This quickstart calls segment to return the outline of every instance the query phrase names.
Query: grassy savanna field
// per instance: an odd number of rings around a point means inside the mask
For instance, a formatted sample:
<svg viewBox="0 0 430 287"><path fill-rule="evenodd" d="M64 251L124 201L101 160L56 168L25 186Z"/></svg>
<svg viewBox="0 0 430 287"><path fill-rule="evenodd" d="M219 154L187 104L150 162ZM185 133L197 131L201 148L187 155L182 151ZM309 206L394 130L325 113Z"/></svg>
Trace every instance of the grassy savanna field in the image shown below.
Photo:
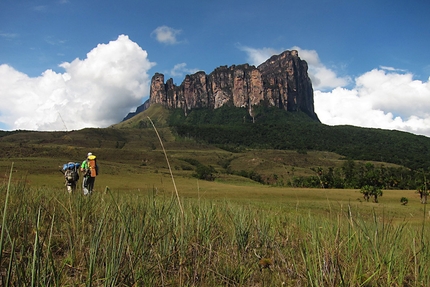
<svg viewBox="0 0 430 287"><path fill-rule="evenodd" d="M1 162L2 185L0 202L4 208L3 214L1 272L3 285L42 286L427 286L430 281L428 273L430 253L427 247L429 240L429 215L415 191L391 190L384 191L379 203L365 202L358 190L288 188L263 185L242 177L220 174L215 181L197 180L187 168L173 168L183 163L179 158L194 156L204 163L215 162L211 157L231 156L205 148L199 151L166 150L172 168L173 180L160 149L143 153L145 165L141 160L108 161L99 156L100 174L96 180L96 188L92 197L84 197L80 190L71 195L66 193L58 167L69 159L44 157L10 158ZM241 160L247 162L264 161L256 155L262 151L251 151L251 156ZM400 197L407 197L410 202L405 206L400 204ZM295 172L305 172L306 168L296 167ZM315 156L322 160L329 155L325 154Z"/></svg>

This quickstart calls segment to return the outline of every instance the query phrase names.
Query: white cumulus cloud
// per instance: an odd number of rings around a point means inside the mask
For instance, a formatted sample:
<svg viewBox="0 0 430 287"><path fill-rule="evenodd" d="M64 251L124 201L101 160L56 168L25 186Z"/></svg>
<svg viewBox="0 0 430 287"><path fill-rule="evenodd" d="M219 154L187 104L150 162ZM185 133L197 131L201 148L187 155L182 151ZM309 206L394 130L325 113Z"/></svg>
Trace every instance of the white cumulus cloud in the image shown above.
<svg viewBox="0 0 430 287"><path fill-rule="evenodd" d="M175 64L174 66L169 72L169 74L175 77L183 76L185 74L193 74L199 71L198 69L191 69L187 68L187 64L185 63Z"/></svg>
<svg viewBox="0 0 430 287"><path fill-rule="evenodd" d="M178 44L177 36L183 31L175 29L167 26L159 26L150 34L155 37L158 42L165 44L171 45Z"/></svg>
<svg viewBox="0 0 430 287"><path fill-rule="evenodd" d="M71 62L65 62L60 65L66 72L58 73L48 69L40 77L30 77L5 64L0 65L0 122L7 126L8 130L24 129L29 130L66 130L79 129L87 127L105 127L118 122L130 111L141 104L143 98L149 94L149 84L150 78L146 72L156 64L148 60L147 53L125 35L120 35L117 39L106 44L100 44L88 53L85 59L76 59Z"/></svg>
<svg viewBox="0 0 430 287"><path fill-rule="evenodd" d="M251 65L257 66L261 64L270 58L271 56L282 53L284 51L280 50L271 48L263 48L259 49L243 46L239 46L239 49L243 51L247 54L247 63Z"/></svg>
<svg viewBox="0 0 430 287"><path fill-rule="evenodd" d="M404 131L422 135L430 136L430 79L426 82L413 79L413 75L409 73L404 74L395 72L387 72L388 70L375 69L367 72L355 79L355 86L351 89L347 89L340 87L336 88L331 91L326 92L315 90L314 95L315 110L322 122L329 125L343 125L345 124L364 127L378 128Z"/></svg>

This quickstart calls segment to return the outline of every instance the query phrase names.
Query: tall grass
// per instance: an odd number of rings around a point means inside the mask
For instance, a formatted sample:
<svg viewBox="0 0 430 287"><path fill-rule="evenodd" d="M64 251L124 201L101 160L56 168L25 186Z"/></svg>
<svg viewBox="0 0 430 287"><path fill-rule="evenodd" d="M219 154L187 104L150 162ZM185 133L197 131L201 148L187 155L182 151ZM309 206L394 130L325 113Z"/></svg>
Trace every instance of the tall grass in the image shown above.
<svg viewBox="0 0 430 287"><path fill-rule="evenodd" d="M226 200L215 201L199 198L182 199L182 210L174 199L156 188L124 197L118 190L107 194L95 193L90 198L53 189L35 189L17 182L0 187L1 194L0 198L3 205L1 239L1 286L282 286L393 286L428 286L430 282L429 267L430 263L429 238L425 230L425 217L422 226L410 225L406 222L394 223L383 214L373 213L373 217L363 216L360 209L349 207L345 210L328 213L324 216L311 214L304 215L274 203L272 208L259 209L257 205L246 205Z"/></svg>

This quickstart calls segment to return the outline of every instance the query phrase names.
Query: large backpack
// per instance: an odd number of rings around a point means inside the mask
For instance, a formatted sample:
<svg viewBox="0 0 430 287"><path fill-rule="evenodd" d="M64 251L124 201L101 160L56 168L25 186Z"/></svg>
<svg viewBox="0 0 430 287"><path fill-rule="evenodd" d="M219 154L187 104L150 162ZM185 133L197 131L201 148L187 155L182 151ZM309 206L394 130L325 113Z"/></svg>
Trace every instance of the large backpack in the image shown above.
<svg viewBox="0 0 430 287"><path fill-rule="evenodd" d="M78 171L80 164L78 163L70 162L68 163L63 165L63 169L65 178L69 183L78 181L79 179L79 175Z"/></svg>
<svg viewBox="0 0 430 287"><path fill-rule="evenodd" d="M89 170L89 173L91 177L96 177L98 174L98 167L96 161L96 156L94 155L92 155L88 157L87 162Z"/></svg>

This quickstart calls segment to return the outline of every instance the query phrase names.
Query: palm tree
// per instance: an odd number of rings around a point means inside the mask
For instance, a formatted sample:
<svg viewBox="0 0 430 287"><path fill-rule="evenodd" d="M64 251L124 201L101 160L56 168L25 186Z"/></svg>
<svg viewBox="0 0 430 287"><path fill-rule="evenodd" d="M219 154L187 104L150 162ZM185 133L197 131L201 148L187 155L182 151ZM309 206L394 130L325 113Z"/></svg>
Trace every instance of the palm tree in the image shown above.
<svg viewBox="0 0 430 287"><path fill-rule="evenodd" d="M364 195L364 199L367 201L369 201L370 197L372 197L374 198L373 202L378 203L378 197L382 196L383 194L382 189L376 186L366 185L364 185L360 190L360 192Z"/></svg>

